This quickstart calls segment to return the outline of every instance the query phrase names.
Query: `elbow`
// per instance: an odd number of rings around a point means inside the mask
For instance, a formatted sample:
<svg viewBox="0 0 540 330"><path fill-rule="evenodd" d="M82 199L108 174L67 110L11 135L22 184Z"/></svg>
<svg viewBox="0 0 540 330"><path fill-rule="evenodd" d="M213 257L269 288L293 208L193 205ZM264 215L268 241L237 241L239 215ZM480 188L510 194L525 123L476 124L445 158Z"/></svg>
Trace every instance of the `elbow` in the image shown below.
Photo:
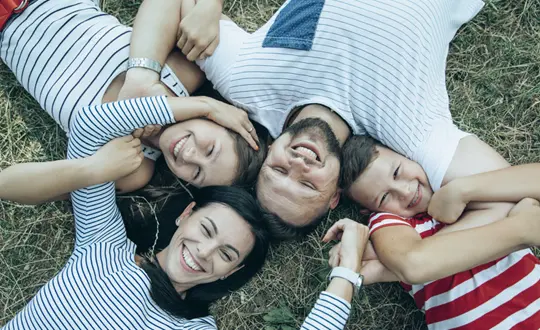
<svg viewBox="0 0 540 330"><path fill-rule="evenodd" d="M402 256L400 265L398 266L399 268L395 272L398 277L400 281L413 285L426 283L429 279L429 261L424 260L420 252L414 251L410 251Z"/></svg>

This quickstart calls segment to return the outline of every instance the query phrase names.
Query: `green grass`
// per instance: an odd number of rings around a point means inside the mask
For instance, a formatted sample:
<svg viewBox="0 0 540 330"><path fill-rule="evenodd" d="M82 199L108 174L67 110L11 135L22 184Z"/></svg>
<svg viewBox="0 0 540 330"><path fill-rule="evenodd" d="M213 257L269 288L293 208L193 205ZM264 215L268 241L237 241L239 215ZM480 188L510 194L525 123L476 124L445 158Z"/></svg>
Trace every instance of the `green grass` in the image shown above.
<svg viewBox="0 0 540 330"><path fill-rule="evenodd" d="M514 164L540 161L540 2L536 0L488 1L483 11L474 20L459 31L450 51L447 73L452 112L456 122L460 127L480 136ZM320 238L325 228L320 228L318 232L301 242L284 244L272 249L265 269L248 286L217 303L214 311L221 329L278 329L297 328L309 311L326 282L326 253L330 247L320 244ZM65 263L73 246L73 220L68 203L54 203L33 207L0 201L0 325L12 318L26 303ZM66 140L62 131L18 84L7 68L0 64L0 169L18 162L60 159L65 157ZM422 313L416 310L410 298L396 285L374 285L366 288L355 301L347 329L425 329ZM283 2L283 0L226 0L226 13L243 27L251 31L262 25ZM117 1L107 0L104 5L105 10L119 17L123 23L130 24L140 1ZM328 224L341 217L360 218L352 205L342 205L330 214Z"/></svg>

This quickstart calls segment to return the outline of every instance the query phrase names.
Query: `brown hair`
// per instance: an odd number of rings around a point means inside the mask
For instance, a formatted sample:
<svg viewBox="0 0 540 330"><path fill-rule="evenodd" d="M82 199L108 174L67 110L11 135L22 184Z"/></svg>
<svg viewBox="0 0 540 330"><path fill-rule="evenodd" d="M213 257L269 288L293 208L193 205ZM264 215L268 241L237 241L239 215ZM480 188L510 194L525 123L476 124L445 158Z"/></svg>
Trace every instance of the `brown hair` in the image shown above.
<svg viewBox="0 0 540 330"><path fill-rule="evenodd" d="M252 148L243 137L236 133L229 131L229 132L235 141L235 150L238 157L238 163L236 175L232 185L245 188L251 188L255 184L258 174L267 155L269 142L269 132L261 125L252 121L253 126L257 133L259 140L258 147L259 145L259 150L257 151Z"/></svg>
<svg viewBox="0 0 540 330"><path fill-rule="evenodd" d="M355 181L378 156L377 146L381 146L380 142L368 136L362 136L350 136L342 148L342 160L339 186L340 186L347 195L347 191Z"/></svg>

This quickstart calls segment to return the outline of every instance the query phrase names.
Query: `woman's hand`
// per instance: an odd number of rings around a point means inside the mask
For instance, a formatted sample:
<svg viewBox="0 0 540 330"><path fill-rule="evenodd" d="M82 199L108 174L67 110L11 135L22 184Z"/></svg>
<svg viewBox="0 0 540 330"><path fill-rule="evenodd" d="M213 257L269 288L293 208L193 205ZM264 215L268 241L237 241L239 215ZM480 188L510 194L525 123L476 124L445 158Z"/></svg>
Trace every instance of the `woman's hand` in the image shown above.
<svg viewBox="0 0 540 330"><path fill-rule="evenodd" d="M219 43L219 22L222 12L222 4L221 0L183 0L181 12L182 16L178 31L177 40L177 46L186 56L189 61L193 61L197 59L203 59L212 55Z"/></svg>
<svg viewBox="0 0 540 330"><path fill-rule="evenodd" d="M211 109L207 115L207 118L226 128L230 129L243 137L253 149L257 150L259 149L257 144L259 141L255 130L246 112L245 111L228 104L216 100L211 98L206 98Z"/></svg>
<svg viewBox="0 0 540 330"><path fill-rule="evenodd" d="M470 201L466 199L462 184L459 179L453 180L455 181L450 182L433 194L428 207L428 214L438 221L448 224L451 224L457 221L461 216Z"/></svg>
<svg viewBox="0 0 540 330"><path fill-rule="evenodd" d="M130 135L122 137L118 138L112 140L99 149L96 153L89 157L88 160L91 164L92 171L97 177L99 182L105 182L114 181L127 175L139 168L144 158L141 147L141 140Z"/></svg>
<svg viewBox="0 0 540 330"><path fill-rule="evenodd" d="M332 267L338 266L345 267L359 274L362 267L362 261L364 253L369 237L369 231L368 227L347 218L338 221L329 229L323 238L323 242L328 242L331 240L340 240L340 243L333 247L330 253L330 258L329 262Z"/></svg>
<svg viewBox="0 0 540 330"><path fill-rule="evenodd" d="M143 139L155 136L159 134L163 126L159 125L148 125L143 128L139 128L132 132L132 137L137 138Z"/></svg>

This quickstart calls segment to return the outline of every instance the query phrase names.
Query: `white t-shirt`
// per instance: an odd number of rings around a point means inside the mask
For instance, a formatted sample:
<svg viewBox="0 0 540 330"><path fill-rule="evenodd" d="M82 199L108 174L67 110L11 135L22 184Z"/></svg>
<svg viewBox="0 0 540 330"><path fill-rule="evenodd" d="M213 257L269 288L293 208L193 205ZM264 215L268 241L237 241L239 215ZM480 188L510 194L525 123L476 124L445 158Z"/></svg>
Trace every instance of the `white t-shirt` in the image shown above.
<svg viewBox="0 0 540 330"><path fill-rule="evenodd" d="M460 140L469 134L458 129L452 121L445 81L445 69L449 43L460 26L476 15L483 5L481 0L381 0L376 2L367 0L288 0L263 27L250 35L231 21L221 21L220 44L212 57L198 63L216 89L233 104L246 110L251 118L268 128L273 137L278 137L291 110L299 106L316 103L324 105L339 114L348 124L356 135L368 134L394 150L419 163L426 172L434 190L439 188ZM310 46L309 50L264 45L270 38L285 43L294 43L305 27L294 26L308 20L316 21L311 39L306 41ZM310 8L321 4L321 11L314 13ZM293 25L288 32L281 26ZM291 23L284 20L298 20Z"/></svg>

